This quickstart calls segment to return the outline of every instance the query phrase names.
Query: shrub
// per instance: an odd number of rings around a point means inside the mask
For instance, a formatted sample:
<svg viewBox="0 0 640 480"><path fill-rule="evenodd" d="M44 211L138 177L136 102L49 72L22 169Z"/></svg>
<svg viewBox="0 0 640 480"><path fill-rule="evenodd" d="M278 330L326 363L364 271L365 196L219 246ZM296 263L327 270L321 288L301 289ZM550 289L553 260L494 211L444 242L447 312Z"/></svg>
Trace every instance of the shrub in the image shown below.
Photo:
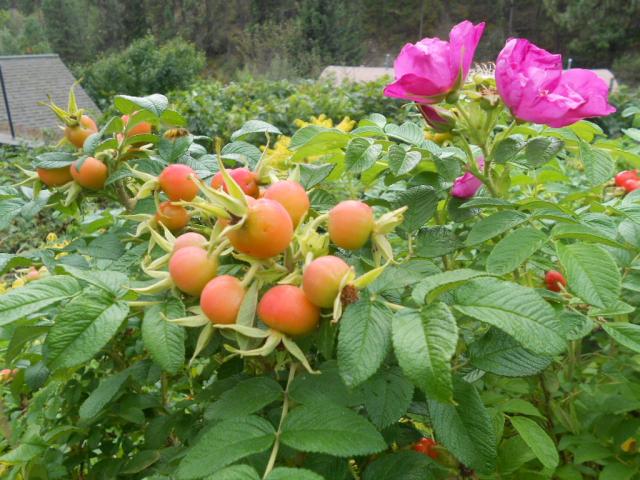
<svg viewBox="0 0 640 480"><path fill-rule="evenodd" d="M337 86L328 81L301 80L297 81L274 81L248 77L226 85L216 81L199 81L187 90L175 92L170 96L175 106L189 121L189 128L195 133L229 139L232 132L249 119L259 119L276 125L284 134L291 135L296 128L295 119L307 120L311 117L323 114L337 122L346 117L357 120L363 118L373 111L381 113L400 124L407 117L407 113L400 108L400 103L382 96L382 88L384 80L368 83L347 83Z"/></svg>
<svg viewBox="0 0 640 480"><path fill-rule="evenodd" d="M79 67L76 72L88 94L102 107L106 107L114 95L124 92L131 95L145 95L155 92L166 92L187 87L205 66L205 55L192 44L177 38L160 46L153 37L149 36L133 42L126 50L108 55L95 62L84 67Z"/></svg>

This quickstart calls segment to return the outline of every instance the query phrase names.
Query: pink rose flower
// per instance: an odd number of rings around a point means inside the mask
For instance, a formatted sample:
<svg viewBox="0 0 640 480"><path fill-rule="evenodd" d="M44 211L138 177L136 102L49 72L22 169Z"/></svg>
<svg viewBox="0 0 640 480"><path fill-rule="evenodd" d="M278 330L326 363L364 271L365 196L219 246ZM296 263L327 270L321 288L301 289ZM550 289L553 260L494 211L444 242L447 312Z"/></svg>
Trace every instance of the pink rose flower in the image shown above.
<svg viewBox="0 0 640 480"><path fill-rule="evenodd" d="M426 38L415 44L406 43L394 63L394 67L396 80L385 88L384 94L389 97L405 99L427 104L439 102L463 84L471 65L476 48L484 30L485 23L474 25L468 21L463 21L451 29L448 42L437 38Z"/></svg>
<svg viewBox="0 0 640 480"><path fill-rule="evenodd" d="M482 181L469 172L466 172L465 174L457 178L456 179L451 190L451 195L458 198L468 199L474 196L483 184ZM477 162L479 168L484 168L484 157L478 157Z"/></svg>
<svg viewBox="0 0 640 480"><path fill-rule="evenodd" d="M505 103L517 119L547 125L558 128L573 124L582 119L608 115L616 111L608 102L608 85L592 71L583 69L574 69L563 71L561 55L552 54L523 39L510 39L498 56L495 73L497 89Z"/></svg>

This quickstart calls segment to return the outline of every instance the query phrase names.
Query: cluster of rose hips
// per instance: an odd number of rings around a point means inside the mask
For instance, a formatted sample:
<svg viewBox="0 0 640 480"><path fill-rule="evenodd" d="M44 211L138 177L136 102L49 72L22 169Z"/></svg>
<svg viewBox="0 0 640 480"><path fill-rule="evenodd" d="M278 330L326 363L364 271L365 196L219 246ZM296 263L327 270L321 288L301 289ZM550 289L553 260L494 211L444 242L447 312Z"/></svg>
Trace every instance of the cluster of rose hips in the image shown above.
<svg viewBox="0 0 640 480"><path fill-rule="evenodd" d="M627 192L631 192L636 190L640 188L640 179L638 176L638 171L634 169L634 170L623 171L618 173L615 177L615 184L619 187L623 188Z"/></svg>
<svg viewBox="0 0 640 480"><path fill-rule="evenodd" d="M421 453L434 459L438 459L439 454L436 448L438 444L435 440L426 437L422 437L419 441L414 444L412 448L415 452Z"/></svg>
<svg viewBox="0 0 640 480"><path fill-rule="evenodd" d="M192 168L183 164L170 164L155 179L143 174L140 178L148 180L139 188L138 195L153 192L157 205L156 214L142 223L138 233L150 231L152 244L158 244L168 253L144 265L145 272L159 280L155 284L135 290L141 294L154 293L173 286L188 295L199 298L199 310L191 310L198 315L185 319L183 325L197 326L209 323L220 328L235 324L249 286L257 277L266 284L276 283L263 294L257 306L257 317L275 333L275 340L285 341L280 335L296 336L308 334L316 328L320 320L322 309L333 309L333 318L337 320L342 312L342 306L355 300L357 289L373 279L358 280L351 267L339 257L328 254L328 241L345 250L359 250L371 239L382 251L381 256L389 260L383 237L402 221L403 209L385 215L376 221L371 207L359 200L347 200L339 203L326 214L307 220L310 204L309 196L302 185L292 178L283 180L272 178L272 183L265 187L260 186L258 175L246 168L227 169L220 163L220 171L215 174L209 185L202 182ZM230 255L250 266L243 279L228 274L218 275L219 256ZM190 209L204 218L213 218L215 222L209 238L197 232L186 232L174 238L174 233L186 228L191 219ZM248 336L263 337L263 331L237 325L236 330ZM168 263L168 272L157 270ZM160 191L169 199L160 201ZM327 233L317 232L325 224ZM158 233L164 226L164 235ZM270 349L259 351L266 354Z"/></svg>

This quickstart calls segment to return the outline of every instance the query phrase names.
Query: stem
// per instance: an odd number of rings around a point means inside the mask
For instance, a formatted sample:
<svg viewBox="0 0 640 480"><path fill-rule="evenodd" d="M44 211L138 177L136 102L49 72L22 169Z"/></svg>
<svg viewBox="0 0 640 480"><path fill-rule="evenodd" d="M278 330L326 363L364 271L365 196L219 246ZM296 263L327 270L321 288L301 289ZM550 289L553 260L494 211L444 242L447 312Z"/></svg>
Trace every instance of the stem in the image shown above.
<svg viewBox="0 0 640 480"><path fill-rule="evenodd" d="M11 425L6 415L5 410L4 399L0 396L0 431L7 441L8 445L13 445L12 436L12 430Z"/></svg>
<svg viewBox="0 0 640 480"><path fill-rule="evenodd" d="M274 468L279 448L283 422L288 413L289 405L289 399L288 395L290 386L294 378L297 364L292 362L289 373L286 387L284 393L283 406L280 420L276 434L276 437L268 463L262 478L265 480Z"/></svg>
<svg viewBox="0 0 640 480"><path fill-rule="evenodd" d="M136 201L129 197L127 192L123 180L116 182L116 189L118 196L119 201L123 204L127 211L133 211L136 205Z"/></svg>

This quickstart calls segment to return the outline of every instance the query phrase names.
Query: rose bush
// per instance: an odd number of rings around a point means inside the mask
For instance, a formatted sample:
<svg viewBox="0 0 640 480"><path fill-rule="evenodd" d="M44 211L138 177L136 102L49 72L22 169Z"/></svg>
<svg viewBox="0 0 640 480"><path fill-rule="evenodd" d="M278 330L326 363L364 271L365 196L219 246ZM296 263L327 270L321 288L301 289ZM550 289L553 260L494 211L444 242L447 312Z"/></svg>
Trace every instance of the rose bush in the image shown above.
<svg viewBox="0 0 640 480"><path fill-rule="evenodd" d="M638 167L640 156L606 137L595 124L582 120L560 128L526 123L499 94L491 71L479 68L434 106L448 128L437 130L422 122L418 104L413 121L396 124L374 112L349 131L322 125L304 125L276 149L281 130L269 123L250 120L233 133L229 143L189 133L164 96L115 97L118 114L107 120L81 147L40 154L19 187L2 187L0 209L56 211L77 219L78 237L68 243L0 256L2 272L12 271L21 281L0 297L0 322L4 368L0 426L3 437L1 463L6 478L300 479L367 480L430 478L526 479L631 478L638 475L640 348L638 259L640 252L640 194L615 184L616 165ZM89 157L105 164L109 173L102 189L84 188L73 180L45 188L36 171L81 167ZM257 188L247 192L231 173L237 168L250 172ZM85 203L97 198L109 203L101 211L83 216ZM125 135L142 121L152 126L151 133ZM589 105L591 89L572 85ZM471 179L478 183L461 195L454 194Z"/></svg>

